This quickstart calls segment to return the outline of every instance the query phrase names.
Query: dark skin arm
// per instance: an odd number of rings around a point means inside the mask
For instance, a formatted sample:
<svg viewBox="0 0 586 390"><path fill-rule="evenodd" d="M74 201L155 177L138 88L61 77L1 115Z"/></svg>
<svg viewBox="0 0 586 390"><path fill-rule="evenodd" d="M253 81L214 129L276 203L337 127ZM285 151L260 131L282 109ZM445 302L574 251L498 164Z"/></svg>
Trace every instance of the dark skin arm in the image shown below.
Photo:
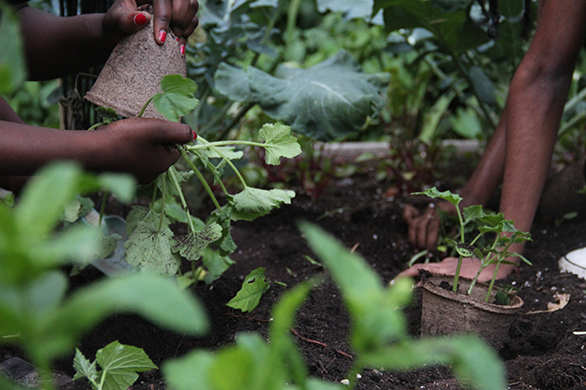
<svg viewBox="0 0 586 390"><path fill-rule="evenodd" d="M0 103L0 186L17 191L23 182L22 177L32 175L40 167L53 160L66 159L78 161L87 169L95 171L111 171L132 173L142 183L150 182L176 162L180 155L173 145L189 143L195 135L187 125L152 119L131 119L119 121L91 132L75 132L25 125L2 99ZM148 13L136 23L137 17L146 13L136 10L137 3L133 1L118 0L106 14L83 15L78 17L61 18L26 6L18 6L25 40L27 62L30 68L30 75L36 79L46 79L76 71L105 59L120 38L144 27L151 17ZM163 17L158 23L159 28L173 27L180 30L185 40L197 24L197 0L180 0L170 1L154 0L155 18Z"/></svg>
<svg viewBox="0 0 586 390"><path fill-rule="evenodd" d="M149 13L136 10L139 4L153 3L155 13L155 40L160 44L165 44L160 33L171 27L184 44L199 22L196 16L199 4L194 0L168 1L158 0L137 2L129 0L117 0L106 14L92 14L75 16L66 18L52 15L31 7L19 7L19 12L25 44L27 64L30 80L46 80L78 72L98 63L105 62L109 54L122 37L132 34L145 27L152 17Z"/></svg>
<svg viewBox="0 0 586 390"><path fill-rule="evenodd" d="M572 76L586 33L586 3L579 0L542 0L535 35L530 47L512 81L505 111L503 118L506 144L505 151L503 187L500 209L508 220L513 220L517 229L523 231L530 231L551 160L564 107ZM417 276L419 269L425 269L431 272L454 275L457 259L449 258L439 263L424 265L417 265L403 272L398 276ZM474 259L465 259L461 275L467 277L473 277L479 268L479 262ZM496 278L502 278L511 273L515 265L502 265ZM484 281L491 279L494 268L489 267L483 271L479 280ZM509 249L521 254L524 244L516 244Z"/></svg>

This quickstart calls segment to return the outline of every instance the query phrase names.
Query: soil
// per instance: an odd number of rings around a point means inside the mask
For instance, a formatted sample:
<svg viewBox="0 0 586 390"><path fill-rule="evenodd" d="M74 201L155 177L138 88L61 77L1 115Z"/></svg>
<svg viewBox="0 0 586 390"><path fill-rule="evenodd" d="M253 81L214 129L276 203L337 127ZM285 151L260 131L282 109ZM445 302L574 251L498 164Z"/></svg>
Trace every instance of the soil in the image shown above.
<svg viewBox="0 0 586 390"><path fill-rule="evenodd" d="M386 284L406 267L406 262L416 251L407 243L406 226L401 217L403 205L413 200L404 198L389 199L384 197L385 187L368 173L332 181L318 200L300 192L291 204L255 221L234 223L232 235L239 248L232 257L237 263L211 285L198 285L192 290L206 306L212 326L210 334L202 338L187 337L162 330L140 318L129 315L119 315L102 323L82 340L78 348L88 357L94 357L96 351L114 340L143 348L157 366L167 358L181 356L194 349L202 348L214 350L231 344L240 332L258 332L266 337L272 307L286 289L325 270L303 259L303 255L313 255L294 224L301 217L320 225L342 241L349 248L354 247L378 273ZM525 302L523 313L516 318L510 330L508 339L499 353L507 368L509 389L586 389L586 336L573 335L574 331L586 330L586 281L572 274L560 273L557 268L557 260L569 251L586 246L586 221L568 220L559 225L536 223L532 230L533 241L527 245L525 254L534 265L521 265L504 283L518 288L518 294ZM349 317L342 303L339 290L331 283L326 282L315 289L300 310L292 334L302 352L311 375L338 383L345 378L352 362L352 351L348 345ZM461 389L447 367L429 367L407 372L388 372L366 369L357 385L357 389ZM244 276L257 267L265 267L269 280L286 283L288 288L273 284L252 313L243 313L225 306L240 288ZM405 310L412 336L419 336L421 291L418 287L414 293L414 303ZM132 390L163 390L165 386L159 371L151 371L141 375ZM571 294L568 305L557 311L547 312L547 303L556 302L555 293ZM101 275L90 268L73 279L74 284L88 283ZM72 356L58 362L57 369L71 375ZM86 383L76 381L62 388L66 390L90 389ZM0 361L18 353L11 349L0 349ZM526 314L533 311L546 311L539 314Z"/></svg>

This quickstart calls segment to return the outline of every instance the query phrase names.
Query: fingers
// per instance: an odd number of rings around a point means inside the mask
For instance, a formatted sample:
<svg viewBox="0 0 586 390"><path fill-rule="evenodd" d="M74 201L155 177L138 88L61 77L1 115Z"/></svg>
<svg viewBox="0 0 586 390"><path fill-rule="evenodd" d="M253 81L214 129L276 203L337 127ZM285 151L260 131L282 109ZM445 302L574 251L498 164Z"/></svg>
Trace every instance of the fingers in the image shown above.
<svg viewBox="0 0 586 390"><path fill-rule="evenodd" d="M154 12L154 29L155 39L158 44L164 44L167 39L167 31L171 30L180 42L182 54L186 53L184 50L188 38L193 33L199 22L196 14L199 8L199 3L195 0L152 0Z"/></svg>
<svg viewBox="0 0 586 390"><path fill-rule="evenodd" d="M440 218L435 209L431 204L422 216L414 206L407 205L403 213L403 217L408 225L408 239L409 243L417 248L426 249L431 252L435 251L438 242L439 236Z"/></svg>

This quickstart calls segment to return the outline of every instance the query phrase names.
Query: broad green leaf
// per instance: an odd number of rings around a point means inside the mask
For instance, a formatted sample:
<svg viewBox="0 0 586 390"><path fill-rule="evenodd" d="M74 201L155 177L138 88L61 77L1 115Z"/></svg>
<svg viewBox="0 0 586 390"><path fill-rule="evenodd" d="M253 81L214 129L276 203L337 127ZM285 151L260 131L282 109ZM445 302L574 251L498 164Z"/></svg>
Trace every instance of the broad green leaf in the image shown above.
<svg viewBox="0 0 586 390"><path fill-rule="evenodd" d="M442 192L438 191L436 187L420 192L413 193L412 195L425 195L431 198L440 198L449 202L456 206L463 200L458 194L451 193L450 191L444 191Z"/></svg>
<svg viewBox="0 0 586 390"><path fill-rule="evenodd" d="M464 225L465 225L472 221L485 217L486 215L481 205L475 205L464 208L463 213Z"/></svg>
<svg viewBox="0 0 586 390"><path fill-rule="evenodd" d="M82 171L76 164L68 162L58 162L43 168L31 181L26 187L17 208L16 215L20 231L25 232L33 239L43 238L56 226L67 204L77 195L78 181L82 175Z"/></svg>
<svg viewBox="0 0 586 390"><path fill-rule="evenodd" d="M150 209L146 214L142 220L136 224L134 217L132 220L132 226L136 226L125 243L126 255L126 261L136 268L149 272L153 272L159 275L170 276L174 276L178 271L180 264L180 259L172 252L173 234L166 223L161 224L161 215ZM131 228L128 223L127 228Z"/></svg>
<svg viewBox="0 0 586 390"><path fill-rule="evenodd" d="M406 337L406 321L398 309L410 298L412 282L406 278L400 279L388 290L383 287L379 275L368 266L364 260L356 254L351 253L339 242L318 227L305 222L300 224L301 229L314 252L320 257L341 290L348 309L354 320L352 334L352 346L357 352L378 348L389 341Z"/></svg>
<svg viewBox="0 0 586 390"><path fill-rule="evenodd" d="M76 343L80 335L108 316L115 313L131 313L140 315L158 325L173 331L195 335L200 335L207 331L207 321L204 309L191 293L180 290L172 279L167 279L151 274L137 273L124 278L113 278L75 292L59 312L55 314L53 322L47 325L53 336L63 338L72 345Z"/></svg>
<svg viewBox="0 0 586 390"><path fill-rule="evenodd" d="M406 370L424 366L437 365L437 364L450 365L460 381L464 384L480 390L501 390L506 388L505 375L505 369L497 354L487 345L476 336L460 336L456 337L444 337L426 338L418 340L410 340L391 346L372 351L360 357L368 367L382 367L389 370Z"/></svg>
<svg viewBox="0 0 586 390"><path fill-rule="evenodd" d="M308 69L279 68L275 77L250 66L247 71L250 94L243 100L246 94L227 88L220 88L219 91L234 100L258 103L269 116L290 126L293 130L317 140L326 141L337 139L356 132L361 129L368 117L382 108L389 78L388 74L380 74L372 75L361 72L359 65L348 53L342 51L335 56ZM230 78L234 72L226 73L227 67L218 68L215 78L226 78L224 85L232 85Z"/></svg>
<svg viewBox="0 0 586 390"><path fill-rule="evenodd" d="M211 250L208 247L204 252L202 259L204 266L208 272L206 273L205 278L205 282L209 284L215 280L219 277L229 268L235 263L231 260L229 256L223 256L218 253L218 251Z"/></svg>
<svg viewBox="0 0 586 390"><path fill-rule="evenodd" d="M178 252L188 260L193 261L199 260L208 246L222 237L222 228L218 223L213 223L198 232L193 232L178 238L172 249L174 252Z"/></svg>
<svg viewBox="0 0 586 390"><path fill-rule="evenodd" d="M248 275L243 282L241 288L235 297L230 300L227 304L230 307L246 312L252 311L258 305L263 294L270 288L270 284L266 281L265 274L265 268L257 268Z"/></svg>
<svg viewBox="0 0 586 390"><path fill-rule="evenodd" d="M343 12L348 19L361 18L369 20L372 13L373 0L317 0L318 12L324 13L328 10L335 12Z"/></svg>
<svg viewBox="0 0 586 390"><path fill-rule="evenodd" d="M98 176L98 184L99 188L106 190L114 194L119 201L126 204L130 204L135 198L137 184L136 180L133 176L126 174L104 173Z"/></svg>
<svg viewBox="0 0 586 390"><path fill-rule="evenodd" d="M272 165L280 165L280 157L291 158L301 154L301 148L296 138L291 133L290 127L279 123L275 124L265 124L259 132L259 136L265 141L264 147L266 152L265 159L267 164Z"/></svg>
<svg viewBox="0 0 586 390"><path fill-rule="evenodd" d="M83 378L87 378L88 380L93 381L97 380L98 375L95 362L90 362L76 347L76 353L73 362L73 366L76 372L73 379L76 380Z"/></svg>
<svg viewBox="0 0 586 390"><path fill-rule="evenodd" d="M497 102L495 94L495 87L492 81L488 77L482 68L474 66L469 69L470 77L472 81L473 86L480 100L492 106L496 106Z"/></svg>
<svg viewBox="0 0 586 390"><path fill-rule="evenodd" d="M198 106L199 102L194 96L197 87L194 81L188 78L185 78L180 75L168 75L162 78L161 85L163 92L153 96L153 103L158 111L167 119L171 121L178 121L183 116L194 110Z"/></svg>
<svg viewBox="0 0 586 390"><path fill-rule="evenodd" d="M133 384L139 376L135 373L146 371L157 368L142 349L135 347L121 344L116 341L109 344L96 352L96 361L102 369L102 375L105 376L104 386L103 390L125 390Z"/></svg>
<svg viewBox="0 0 586 390"><path fill-rule="evenodd" d="M268 190L246 187L243 191L232 197L234 204L234 208L230 215L233 220L244 220L251 221L258 217L266 215L274 208L278 207L283 203L290 204L292 199L295 195L294 191L276 189Z"/></svg>
<svg viewBox="0 0 586 390"><path fill-rule="evenodd" d="M23 40L21 35L19 19L13 10L9 7L2 4L1 10L0 29L0 36L5 37L10 37L10 39L3 39L0 43L0 94L5 95L10 94L26 80L27 74L24 52Z"/></svg>
<svg viewBox="0 0 586 390"><path fill-rule="evenodd" d="M218 357L210 352L197 350L192 352L181 358L171 359L163 362L162 369L166 382L171 390L214 390L211 386L208 371Z"/></svg>
<svg viewBox="0 0 586 390"><path fill-rule="evenodd" d="M246 71L243 70L234 66L229 65L221 62L214 77L215 86L221 93L236 101L249 101L251 97L251 89L249 85L249 77Z"/></svg>
<svg viewBox="0 0 586 390"><path fill-rule="evenodd" d="M455 116L451 116L450 119L451 126L455 133L467 139L478 139L483 134L483 130L477 115L473 109L466 109L458 108Z"/></svg>
<svg viewBox="0 0 586 390"><path fill-rule="evenodd" d="M253 352L241 348L231 347L222 350L217 353L215 361L211 366L208 372L209 380L213 388L219 390L243 390L247 389L252 380L254 372L254 359Z"/></svg>

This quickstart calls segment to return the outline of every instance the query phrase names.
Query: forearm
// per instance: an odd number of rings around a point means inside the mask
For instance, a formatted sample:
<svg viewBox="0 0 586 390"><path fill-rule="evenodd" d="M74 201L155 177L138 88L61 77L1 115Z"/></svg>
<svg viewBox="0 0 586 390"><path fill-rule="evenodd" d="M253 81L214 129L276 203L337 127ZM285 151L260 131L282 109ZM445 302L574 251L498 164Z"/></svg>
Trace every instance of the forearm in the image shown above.
<svg viewBox="0 0 586 390"><path fill-rule="evenodd" d="M103 35L102 26L103 14L80 15L66 18L52 15L31 7L24 7L19 12L21 19L21 28L25 43L25 52L30 79L37 80L50 79L74 73L106 60L109 54L117 42L113 39L108 39Z"/></svg>
<svg viewBox="0 0 586 390"><path fill-rule="evenodd" d="M504 113L491 139L488 144L485 152L482 157L480 162L465 186L461 189L460 194L463 199L460 207L467 207L473 205L479 205L486 206L491 197L502 182L504 169L506 137L506 107Z"/></svg>
<svg viewBox="0 0 586 390"><path fill-rule="evenodd" d="M64 159L77 161L88 169L97 168L100 164L99 144L97 138L92 133L86 132L43 128L12 122L0 121L0 176L28 176L34 174L37 169L51 161Z"/></svg>

